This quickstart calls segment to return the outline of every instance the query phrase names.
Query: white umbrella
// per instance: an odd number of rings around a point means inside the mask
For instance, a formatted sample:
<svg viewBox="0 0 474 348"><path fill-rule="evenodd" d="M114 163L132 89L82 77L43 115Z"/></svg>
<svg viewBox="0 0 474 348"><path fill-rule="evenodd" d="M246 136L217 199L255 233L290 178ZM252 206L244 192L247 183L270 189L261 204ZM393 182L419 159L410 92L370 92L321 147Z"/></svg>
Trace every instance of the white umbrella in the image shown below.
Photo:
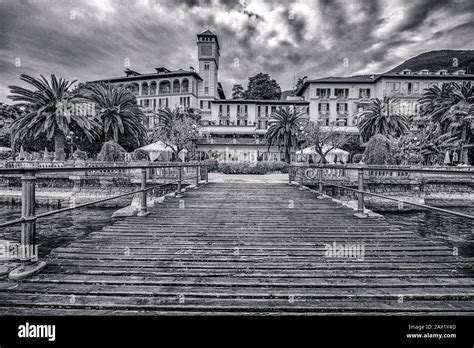
<svg viewBox="0 0 474 348"><path fill-rule="evenodd" d="M444 164L449 165L447 164L451 164L450 155L449 149L448 151L446 151L444 162Z"/></svg>
<svg viewBox="0 0 474 348"><path fill-rule="evenodd" d="M169 158L170 155L173 151L171 147L160 141L157 141L157 142L150 144L140 148L140 149L145 151L147 152L149 156L151 161L155 161L155 160L163 158Z"/></svg>

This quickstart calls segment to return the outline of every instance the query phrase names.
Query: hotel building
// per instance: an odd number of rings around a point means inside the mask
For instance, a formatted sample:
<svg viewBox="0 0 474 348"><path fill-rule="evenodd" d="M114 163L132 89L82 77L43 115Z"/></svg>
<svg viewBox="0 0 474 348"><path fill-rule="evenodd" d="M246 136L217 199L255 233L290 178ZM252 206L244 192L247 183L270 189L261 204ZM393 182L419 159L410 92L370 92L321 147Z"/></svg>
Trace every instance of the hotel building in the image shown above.
<svg viewBox="0 0 474 348"><path fill-rule="evenodd" d="M433 72L426 70L414 72L407 70L396 73L342 77L330 77L308 80L299 90L296 97L289 97L285 100L252 100L226 99L224 91L219 81L219 69L220 47L217 36L209 30L197 35L198 63L198 72L191 67L187 69L170 70L164 67L158 67L154 73L142 74L127 68L124 76L99 80L92 82L105 82L125 86L134 93L148 117L148 127L153 129L158 123L156 111L166 107L173 109L177 107L191 108L201 116L201 126L202 137L196 142L196 151L200 151L206 159L210 156L229 161L280 160L284 159L283 150L275 146L268 148L264 136L268 127L270 115L276 108L285 106L301 108L311 120L320 122L324 125L336 125L349 132L358 133L357 125L362 112L368 108L373 98L394 97L399 99L398 112L407 115L414 115L418 113L418 100L426 88L449 82L474 81L474 75L466 75L462 69L449 73L446 69Z"/></svg>
<svg viewBox="0 0 474 348"><path fill-rule="evenodd" d="M382 99L386 97L396 98L399 100L394 111L404 115L417 115L419 111L419 100L426 89L436 85L441 87L443 83L470 81L474 82L474 75L466 75L463 69L448 73L447 69L433 72L426 69L414 72L408 69L395 73L390 73L374 75L366 75L343 77L330 77L308 80L296 94L309 102L310 118L326 125L332 124L343 127L348 131L358 133L357 125L361 115L371 104L371 99L376 98Z"/></svg>

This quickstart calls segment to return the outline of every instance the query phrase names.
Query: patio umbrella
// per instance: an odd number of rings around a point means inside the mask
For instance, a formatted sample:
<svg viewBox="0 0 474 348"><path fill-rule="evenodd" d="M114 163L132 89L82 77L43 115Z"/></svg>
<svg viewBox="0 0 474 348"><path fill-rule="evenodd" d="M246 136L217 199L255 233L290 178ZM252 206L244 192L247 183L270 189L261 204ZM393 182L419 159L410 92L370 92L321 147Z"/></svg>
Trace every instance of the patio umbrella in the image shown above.
<svg viewBox="0 0 474 348"><path fill-rule="evenodd" d="M21 146L20 149L19 155L19 159L24 159L25 157L25 152L23 146Z"/></svg>
<svg viewBox="0 0 474 348"><path fill-rule="evenodd" d="M450 150L446 151L444 162L444 164L447 164L445 165L451 164L450 155L449 151Z"/></svg>

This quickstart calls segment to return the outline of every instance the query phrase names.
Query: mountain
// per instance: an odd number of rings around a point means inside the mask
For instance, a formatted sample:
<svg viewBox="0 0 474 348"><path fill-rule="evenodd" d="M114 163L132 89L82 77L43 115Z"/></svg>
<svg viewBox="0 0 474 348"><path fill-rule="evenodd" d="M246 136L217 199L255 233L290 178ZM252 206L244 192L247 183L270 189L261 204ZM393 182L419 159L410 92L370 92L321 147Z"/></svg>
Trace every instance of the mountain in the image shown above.
<svg viewBox="0 0 474 348"><path fill-rule="evenodd" d="M466 74L474 74L474 50L436 50L423 53L407 60L401 64L386 73L396 73L408 68L413 71L417 71L423 69L427 69L431 71L435 71L445 69L451 72L461 69L466 70ZM457 58L457 66L453 65L456 61Z"/></svg>

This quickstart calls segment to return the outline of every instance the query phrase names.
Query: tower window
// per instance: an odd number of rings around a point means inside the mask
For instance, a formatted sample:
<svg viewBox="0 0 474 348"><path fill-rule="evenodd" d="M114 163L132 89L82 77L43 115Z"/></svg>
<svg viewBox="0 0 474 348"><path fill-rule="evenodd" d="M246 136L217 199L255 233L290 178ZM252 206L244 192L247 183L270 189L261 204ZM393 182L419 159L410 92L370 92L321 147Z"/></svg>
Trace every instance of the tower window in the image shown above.
<svg viewBox="0 0 474 348"><path fill-rule="evenodd" d="M204 66L204 70L209 70L210 68L210 67L209 63L205 63Z"/></svg>
<svg viewBox="0 0 474 348"><path fill-rule="evenodd" d="M208 96L209 94L209 87L204 87L204 92L205 96Z"/></svg>

